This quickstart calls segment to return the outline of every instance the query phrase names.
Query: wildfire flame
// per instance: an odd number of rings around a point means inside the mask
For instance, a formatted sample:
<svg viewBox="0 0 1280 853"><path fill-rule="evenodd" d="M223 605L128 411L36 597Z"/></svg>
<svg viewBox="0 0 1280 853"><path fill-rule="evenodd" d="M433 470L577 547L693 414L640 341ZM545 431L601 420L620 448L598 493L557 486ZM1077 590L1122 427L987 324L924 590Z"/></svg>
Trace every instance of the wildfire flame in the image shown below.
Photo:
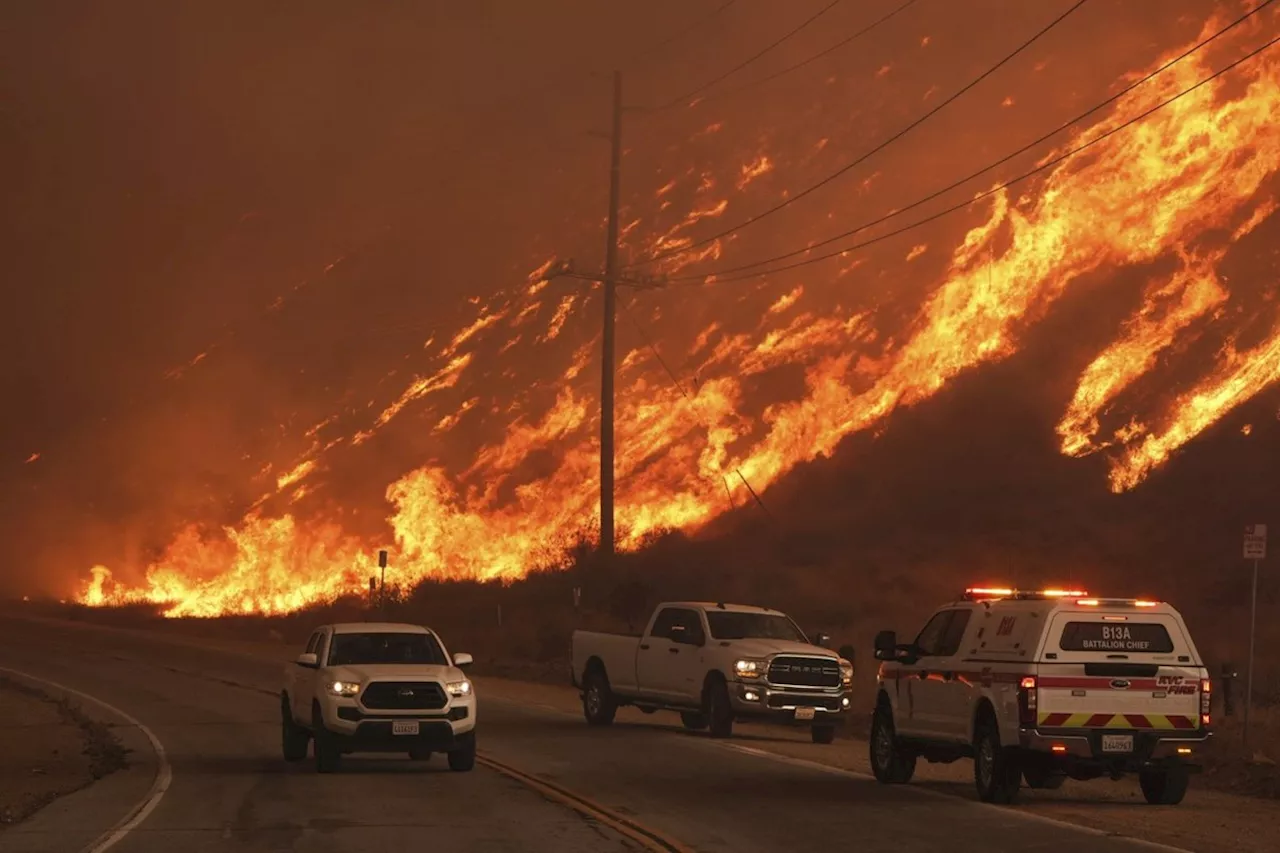
<svg viewBox="0 0 1280 853"><path fill-rule="evenodd" d="M1257 297L1258 285L1274 294L1275 281L1233 290L1220 267L1230 251L1273 216L1278 206L1265 192L1280 167L1280 57L1267 53L1046 173L1037 190L1019 198L1004 189L980 203L979 218L954 247L905 242L899 256L939 277L904 334L882 335L872 309L817 304L815 277L840 278L860 262L811 269L805 282L771 294L754 327L739 331L719 318L695 330L689 344L666 353L685 376L674 390L652 352L638 347L620 367L616 426L619 547L632 549L661 528L695 529L805 462L829 454L849 434L878 427L893 410L925 401L962 373L1017 353L1027 335L1075 285L1091 273L1174 260L1174 272L1150 276L1139 306L1082 372L1057 428L1061 451L1071 457L1106 454L1112 491L1133 489L1191 440L1280 377L1280 317L1275 300ZM599 342L577 339L543 413L517 419L454 474L443 463L418 467L387 486L395 572L401 583L429 577L516 578L554 557L579 532L597 524L598 453L594 379L586 372ZM78 600L89 605L160 602L171 616L286 611L364 588L378 546L348 535L335 523L253 512L219 536L204 536L194 524L180 533L137 585L116 581L105 566L94 566ZM499 342L503 356L569 336L568 320L595 297L582 292L540 302L550 259L510 299L477 305L475 318L451 338L432 374L417 378L344 446L363 444L408 407L462 393L458 407L431 419L435 433L450 433L482 413L512 411L506 401L485 403L461 382L477 369L479 345L500 331L541 321L542 333ZM691 245L698 227L713 224L738 204L722 188L758 193L786 171L787 157L757 152L714 173L691 167L647 190L654 218L627 226L629 246L653 253ZM1078 131L1060 150L1115 127L1209 75L1215 66L1198 53L1123 97L1106 119ZM774 369L802 364L803 389L750 415L751 388ZM305 458L279 467L278 491L314 483L324 469L321 459L342 437L325 442L317 441ZM1176 359L1200 340L1222 341L1197 375ZM717 241L668 268L693 267L720 257L729 247ZM1275 17L1224 38L1224 49L1244 50ZM1177 48L1151 65L1153 69L1184 50ZM1167 389L1161 396L1144 393L1153 383ZM896 78L885 63L874 77ZM693 137L720 131L718 121ZM692 203L679 215L681 193Z"/></svg>

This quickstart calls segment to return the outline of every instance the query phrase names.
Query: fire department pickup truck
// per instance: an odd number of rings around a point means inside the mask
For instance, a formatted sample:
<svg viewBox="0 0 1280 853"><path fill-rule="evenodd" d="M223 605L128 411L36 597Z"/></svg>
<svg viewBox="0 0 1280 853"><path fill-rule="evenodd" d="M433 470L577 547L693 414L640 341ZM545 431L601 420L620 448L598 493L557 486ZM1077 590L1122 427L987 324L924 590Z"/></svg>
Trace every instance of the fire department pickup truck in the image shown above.
<svg viewBox="0 0 1280 853"><path fill-rule="evenodd" d="M473 685L461 670L472 663L470 654L449 652L435 632L418 625L382 623L353 623L322 626L313 632L302 655L286 667L281 695L282 749L286 762L304 760L311 742L318 772L334 773L344 752L402 752L417 760L427 760L433 752L447 752L450 770L470 771L476 758L476 699Z"/></svg>
<svg viewBox="0 0 1280 853"><path fill-rule="evenodd" d="M891 630L876 635L875 656L881 662L870 740L870 757L875 776L881 783L905 783L911 779L917 758L948 763L962 757L974 757L975 785L983 802L1012 803L1024 779L1029 788L1057 789L1067 777L1084 780L1137 772L1144 797L1152 804L1178 804L1183 798L1198 755L1210 735L1210 684L1207 672L1180 614L1168 604L1142 600L1094 598L1082 591L1046 590L1037 592L975 588L936 612L911 643L900 644Z"/></svg>
<svg viewBox="0 0 1280 853"><path fill-rule="evenodd" d="M779 611L750 606L689 602L659 604L641 636L575 631L572 637L572 683L581 690L585 718L590 725L610 725L619 706L632 705L647 713L662 709L679 711L684 726L692 731L709 728L712 737L730 737L735 718L757 718L808 726L815 743L830 743L850 706L848 692L854 665L826 648L812 644L790 618Z"/></svg>

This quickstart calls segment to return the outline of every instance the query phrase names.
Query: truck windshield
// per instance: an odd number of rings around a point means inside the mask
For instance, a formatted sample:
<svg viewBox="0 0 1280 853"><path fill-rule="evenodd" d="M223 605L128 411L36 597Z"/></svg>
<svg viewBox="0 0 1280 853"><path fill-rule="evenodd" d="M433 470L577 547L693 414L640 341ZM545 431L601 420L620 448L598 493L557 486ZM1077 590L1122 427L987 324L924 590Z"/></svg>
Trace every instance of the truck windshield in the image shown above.
<svg viewBox="0 0 1280 853"><path fill-rule="evenodd" d="M328 666L377 664L448 665L443 649L433 635L426 633L369 632L365 633L340 633L334 635L329 654Z"/></svg>
<svg viewBox="0 0 1280 853"><path fill-rule="evenodd" d="M712 637L721 640L752 639L773 639L800 642L805 642L805 639L788 617L778 614L726 611L708 611L706 615Z"/></svg>

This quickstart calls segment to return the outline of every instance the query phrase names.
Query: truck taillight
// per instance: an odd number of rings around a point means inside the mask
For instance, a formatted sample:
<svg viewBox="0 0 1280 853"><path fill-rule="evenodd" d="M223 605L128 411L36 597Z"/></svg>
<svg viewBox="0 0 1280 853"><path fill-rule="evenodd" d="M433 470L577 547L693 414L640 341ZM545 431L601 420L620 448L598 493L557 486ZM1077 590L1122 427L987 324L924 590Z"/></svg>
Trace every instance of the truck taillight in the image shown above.
<svg viewBox="0 0 1280 853"><path fill-rule="evenodd" d="M1201 679L1201 693L1200 710L1203 724L1208 725L1211 711L1211 683L1209 679Z"/></svg>
<svg viewBox="0 0 1280 853"><path fill-rule="evenodd" d="M1020 726L1035 726L1037 719L1037 682L1035 676L1026 676L1020 680L1018 694L1019 720Z"/></svg>

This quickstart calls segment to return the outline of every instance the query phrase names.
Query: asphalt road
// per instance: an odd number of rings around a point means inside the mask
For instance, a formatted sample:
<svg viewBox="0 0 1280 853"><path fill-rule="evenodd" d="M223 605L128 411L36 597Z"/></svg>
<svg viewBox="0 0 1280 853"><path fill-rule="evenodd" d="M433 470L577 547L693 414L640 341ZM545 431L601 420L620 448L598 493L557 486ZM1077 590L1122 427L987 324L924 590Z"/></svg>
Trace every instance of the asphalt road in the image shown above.
<svg viewBox="0 0 1280 853"><path fill-rule="evenodd" d="M409 849L497 851L608 851L640 848L610 826L609 817L632 822L696 851L774 851L833 844L888 851L1089 851L1116 853L1150 847L1001 809L909 788L886 788L868 780L751 753L748 740L725 741L632 723L595 730L571 715L489 699L480 679L479 744L482 754L526 776L524 783L484 765L467 774L451 773L439 757L425 765L394 756L350 757L339 774L318 776L309 762L287 766L279 756L278 690L283 664L88 628L70 629L0 618L0 664L96 696L145 726L163 746L173 778L155 808L110 849L122 853L300 850L339 853ZM145 794L155 767L146 742L131 725L119 729L140 758L132 777L103 781L50 807L26 823L0 832L0 851L31 853L76 850L123 818ZM565 806L566 798L591 804L603 817L586 816Z"/></svg>

